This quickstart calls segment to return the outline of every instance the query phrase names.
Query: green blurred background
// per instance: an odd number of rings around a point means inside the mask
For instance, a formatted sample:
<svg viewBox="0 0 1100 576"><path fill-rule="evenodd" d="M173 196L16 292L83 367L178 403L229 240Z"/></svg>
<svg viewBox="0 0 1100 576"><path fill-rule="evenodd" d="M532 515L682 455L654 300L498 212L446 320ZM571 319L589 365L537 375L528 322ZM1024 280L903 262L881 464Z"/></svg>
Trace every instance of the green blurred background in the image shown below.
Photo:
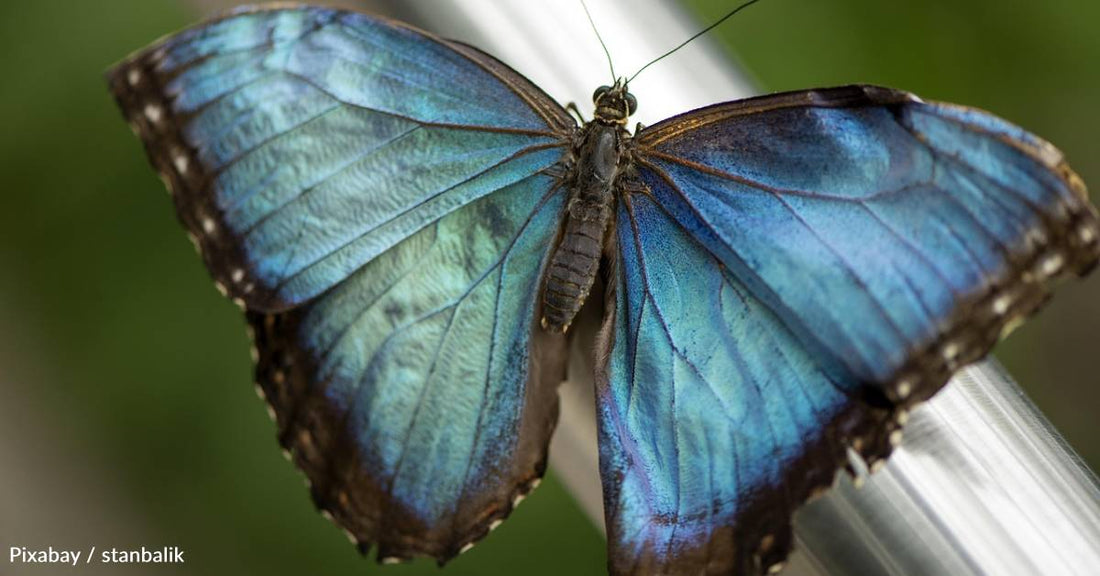
<svg viewBox="0 0 1100 576"><path fill-rule="evenodd" d="M0 3L0 118L0 160L4 185L0 198L0 546L80 548L176 545L187 551L185 566L114 568L99 573L168 574L435 574L431 562L383 569L361 559L338 531L314 512L299 475L276 450L272 425L252 390L248 346L240 313L214 291L200 262L175 222L168 197L107 94L101 72L119 57L201 16L194 4L165 0L64 1ZM1086 181L1100 188L1100 41L1095 30L1100 4L1091 0L908 0L768 0L730 22L717 32L764 89L775 90L859 82L877 83L915 91L926 98L959 102L989 109L1057 143ZM1100 465L1100 380L1091 363L1100 335L1100 274L1085 282L1066 285L1045 312L999 347L998 356L1087 462ZM448 566L444 574L603 574L603 540L552 476L492 537ZM688 3L707 21L729 8L730 2L696 0ZM48 574L57 569L11 566L0 561L0 574Z"/></svg>

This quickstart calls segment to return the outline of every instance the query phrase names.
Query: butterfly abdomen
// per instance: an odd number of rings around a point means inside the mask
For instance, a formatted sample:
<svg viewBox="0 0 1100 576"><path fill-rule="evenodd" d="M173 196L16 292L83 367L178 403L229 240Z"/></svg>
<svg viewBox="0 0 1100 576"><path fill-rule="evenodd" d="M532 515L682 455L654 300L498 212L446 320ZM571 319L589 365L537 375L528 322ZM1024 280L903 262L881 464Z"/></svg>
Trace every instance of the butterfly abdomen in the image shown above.
<svg viewBox="0 0 1100 576"><path fill-rule="evenodd" d="M542 325L545 329L557 332L564 332L580 309L589 294L599 267L600 257L603 250L603 241L610 215L610 207L584 203L579 199L574 199L570 204L570 214L562 237L547 268L543 307ZM587 217L577 218L575 212Z"/></svg>

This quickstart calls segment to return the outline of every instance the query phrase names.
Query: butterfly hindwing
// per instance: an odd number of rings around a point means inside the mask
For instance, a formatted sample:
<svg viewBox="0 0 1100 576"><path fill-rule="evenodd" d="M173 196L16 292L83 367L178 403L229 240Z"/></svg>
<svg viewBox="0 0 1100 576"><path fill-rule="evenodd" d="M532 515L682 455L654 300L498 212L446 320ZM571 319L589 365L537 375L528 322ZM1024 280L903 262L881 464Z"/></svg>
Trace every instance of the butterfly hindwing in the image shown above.
<svg viewBox="0 0 1100 576"><path fill-rule="evenodd" d="M829 486L851 447L874 467L887 457L899 438L903 410L937 391L959 366L984 355L1007 327L1042 303L1050 281L1069 272L1085 273L1100 257L1097 218L1079 181L1052 146L984 112L922 102L906 94L868 86L770 96L698 110L648 128L637 135L637 181L623 200L618 223L618 285L603 335L606 360L597 375L602 468L613 573L761 573L784 561L791 547L791 513L809 497Z"/></svg>
<svg viewBox="0 0 1100 576"><path fill-rule="evenodd" d="M372 258L451 211L550 166L561 157L556 150L571 121L563 110L532 84L483 53L391 22L348 12L303 7L287 9L249 9L181 33L143 51L116 67L109 75L112 91L174 194L178 214L199 247L214 278L228 294L254 310L280 311L301 303L331 288Z"/></svg>
<svg viewBox="0 0 1100 576"><path fill-rule="evenodd" d="M380 561L428 555L444 562L490 531L541 478L557 410L556 386L564 377L564 338L541 333L535 321L544 256L558 234L565 196L556 178L543 172L560 161L574 123L564 110L526 80L483 52L388 21L354 13L309 7L248 8L168 38L130 58L108 74L112 90L174 196L177 210L218 284L245 308L256 344L257 382L273 409L281 443L307 476L316 504L347 530L363 551L376 544Z"/></svg>
<svg viewBox="0 0 1100 576"><path fill-rule="evenodd" d="M843 436L863 434L868 417L885 428L889 411L869 408L858 401L858 386L832 379L776 316L649 197L637 194L621 206L618 232L619 282L615 292L615 308L605 327L611 350L597 377L601 457L613 574L753 574L783 559L791 543L790 514L811 492L827 488L844 456Z"/></svg>
<svg viewBox="0 0 1100 576"><path fill-rule="evenodd" d="M386 252L310 305L276 315L250 314L259 352L258 379L274 409L282 443L309 477L317 506L332 515L363 546L377 542L380 560L426 555L446 560L483 536L512 510L514 499L532 489L545 470L547 444L557 416L556 386L564 376L563 339L542 333L534 322L541 268L547 244L553 241L563 196L546 190L548 177L539 174L446 217Z"/></svg>

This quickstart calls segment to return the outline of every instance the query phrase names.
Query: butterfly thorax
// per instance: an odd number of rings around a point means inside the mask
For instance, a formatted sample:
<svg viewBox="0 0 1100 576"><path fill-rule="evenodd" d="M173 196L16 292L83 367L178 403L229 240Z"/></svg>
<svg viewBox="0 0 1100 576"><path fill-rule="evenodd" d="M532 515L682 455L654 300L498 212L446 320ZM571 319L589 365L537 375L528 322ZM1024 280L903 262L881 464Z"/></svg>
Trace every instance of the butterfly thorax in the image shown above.
<svg viewBox="0 0 1100 576"><path fill-rule="evenodd" d="M594 97L596 108L595 119L581 128L572 152L573 160L563 178L569 194L563 230L545 273L541 325L551 332L565 332L585 302L594 283L614 212L616 182L619 177L626 133L623 127L636 106L634 99L626 90L625 84L616 83L614 87L600 87Z"/></svg>

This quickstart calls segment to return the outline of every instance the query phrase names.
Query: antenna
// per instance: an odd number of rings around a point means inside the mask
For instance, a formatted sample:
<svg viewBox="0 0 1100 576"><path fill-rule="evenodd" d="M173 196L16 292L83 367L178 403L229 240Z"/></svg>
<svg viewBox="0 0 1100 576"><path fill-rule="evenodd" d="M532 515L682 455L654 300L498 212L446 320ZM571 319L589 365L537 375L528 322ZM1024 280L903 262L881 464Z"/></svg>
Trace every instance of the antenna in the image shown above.
<svg viewBox="0 0 1100 576"><path fill-rule="evenodd" d="M605 53L611 72L611 79L613 84L617 79L613 65L613 61L609 52L595 24L591 14L584 0L580 0L580 2L592 29L595 33L599 42Z"/></svg>
<svg viewBox="0 0 1100 576"><path fill-rule="evenodd" d="M739 12L748 7L760 1L761 0L749 0L736 7L721 18L689 38L680 44L646 64L629 77L627 84L631 81L647 68L651 65L661 60L679 50L692 41L708 32Z"/></svg>

